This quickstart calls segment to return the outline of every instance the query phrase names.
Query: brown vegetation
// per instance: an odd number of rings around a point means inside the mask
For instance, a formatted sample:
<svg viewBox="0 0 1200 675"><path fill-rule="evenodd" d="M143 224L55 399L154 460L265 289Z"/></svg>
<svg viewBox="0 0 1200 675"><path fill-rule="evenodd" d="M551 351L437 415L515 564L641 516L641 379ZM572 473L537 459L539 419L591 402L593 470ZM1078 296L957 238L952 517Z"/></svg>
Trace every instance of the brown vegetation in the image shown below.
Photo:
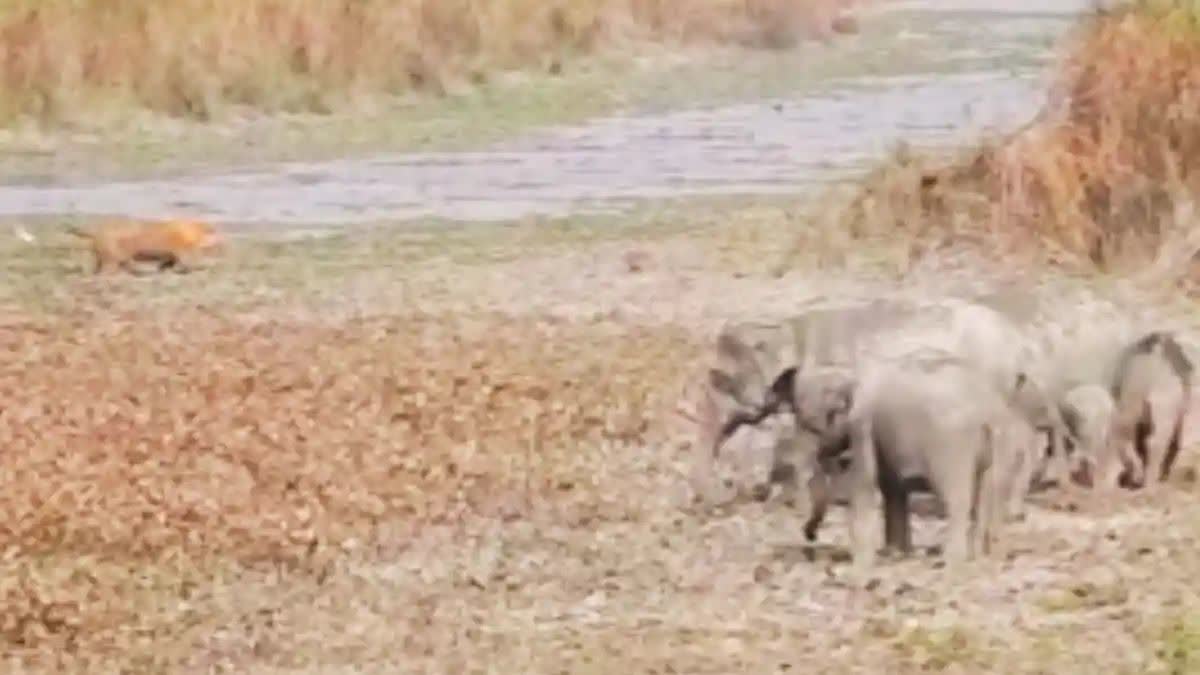
<svg viewBox="0 0 1200 675"><path fill-rule="evenodd" d="M44 120L79 120L93 115L98 104L127 104L178 115L207 118L229 103L267 110L325 111L357 96L401 93L416 89L440 90L452 82L485 77L495 70L540 66L557 73L563 57L637 39L688 42L703 41L787 44L808 28L827 33L840 0L465 0L181 0L161 3L154 0L24 0L0 13L0 121L27 114Z"/></svg>
<svg viewBox="0 0 1200 675"><path fill-rule="evenodd" d="M194 277L93 280L44 260L73 304L27 318L14 306L0 328L0 652L11 670L23 672L575 672L662 672L803 670L919 673L932 667L1015 672L1144 672L1155 660L1195 663L1196 485L1180 481L1164 493L1096 504L1057 494L1001 540L1002 552L958 584L923 555L882 565L880 586L864 593L846 586L839 557L847 535L840 508L810 556L795 511L781 505L737 503L714 512L687 507L688 425L668 426L682 380L703 370L716 320L740 311L788 312L814 298L890 294L896 282L822 272L777 282L756 276L733 279L719 253L733 246L762 255L791 224L784 218L754 242L726 239L746 230L723 216L717 238L691 231L680 240L576 241L583 251L506 239L523 256L454 261L453 243L439 240L430 257L403 259L395 242L368 260L357 236L345 244L276 243L260 248L259 266L222 266L197 285ZM299 266L338 264L297 294L280 281ZM629 275L622 256L634 246L657 262ZM937 542L942 521L920 519L917 541ZM741 486L763 473L748 466L733 476ZM1077 295L1057 301L1096 317ZM723 459L754 456L742 446Z"/></svg>
<svg viewBox="0 0 1200 675"><path fill-rule="evenodd" d="M1190 239L1192 206L1200 192L1200 15L1186 2L1143 2L1114 13L1096 15L1086 22L1068 46L1054 99L1038 119L1012 136L969 153L949 163L913 157L905 151L869 179L839 224L858 237L904 232L935 240L962 237L1044 247L1056 259L1105 266L1128 261L1144 261L1169 246L1180 245L1183 250L1171 251L1174 266L1185 264L1197 249Z"/></svg>
<svg viewBox="0 0 1200 675"><path fill-rule="evenodd" d="M601 446L644 441L661 408L658 398L688 352L686 341L667 333L479 317L471 320L423 316L326 324L222 318L203 313L186 318L146 321L124 316L10 325L0 329L0 352L10 355L0 367L0 435L5 450L0 465L0 651L105 647L134 625L150 630L135 603L121 599L148 574L147 594L226 567L265 564L307 574L321 574L332 557L352 547L377 546L401 529L454 521L466 511L517 516L530 497L565 493L590 480L581 468Z"/></svg>

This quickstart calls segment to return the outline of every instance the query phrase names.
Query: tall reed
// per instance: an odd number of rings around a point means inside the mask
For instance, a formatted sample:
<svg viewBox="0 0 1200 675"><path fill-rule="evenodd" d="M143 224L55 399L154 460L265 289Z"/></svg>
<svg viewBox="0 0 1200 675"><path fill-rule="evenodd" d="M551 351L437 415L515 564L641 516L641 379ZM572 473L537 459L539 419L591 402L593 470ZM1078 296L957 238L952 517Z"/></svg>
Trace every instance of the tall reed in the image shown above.
<svg viewBox="0 0 1200 675"><path fill-rule="evenodd" d="M928 237L1000 237L1015 243L1033 243L1086 264L1106 265L1148 259L1173 246L1186 246L1193 225L1189 215L1200 189L1200 3L1182 0L1145 0L1116 11L1091 16L1068 43L1049 105L1033 123L1008 138L972 150L947 164L902 153L867 179L839 226L858 236L888 235L899 230Z"/></svg>
<svg viewBox="0 0 1200 675"><path fill-rule="evenodd" d="M829 10L840 0L170 0L18 0L0 12L0 123L24 115L47 121L84 118L95 105L135 106L177 115L208 119L228 103L268 110L323 111L352 102L358 97L444 87L449 81L479 79L496 70L553 65L563 56L636 40L777 42L780 30L797 34L815 23L828 22Z"/></svg>

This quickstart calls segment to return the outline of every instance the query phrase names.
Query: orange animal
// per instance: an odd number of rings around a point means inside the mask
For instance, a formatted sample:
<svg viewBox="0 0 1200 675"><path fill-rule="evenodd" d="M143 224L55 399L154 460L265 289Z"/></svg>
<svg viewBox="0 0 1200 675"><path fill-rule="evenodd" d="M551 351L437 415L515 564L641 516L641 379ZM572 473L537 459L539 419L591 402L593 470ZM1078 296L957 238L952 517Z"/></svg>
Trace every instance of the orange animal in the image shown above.
<svg viewBox="0 0 1200 675"><path fill-rule="evenodd" d="M223 239L210 224L201 221L176 219L164 221L115 221L103 223L90 230L69 226L68 230L73 234L90 240L95 259L95 273L114 271L119 267L137 275L136 262L154 262L158 264L158 272L173 268L181 272L190 271L189 261L197 254L223 244Z"/></svg>

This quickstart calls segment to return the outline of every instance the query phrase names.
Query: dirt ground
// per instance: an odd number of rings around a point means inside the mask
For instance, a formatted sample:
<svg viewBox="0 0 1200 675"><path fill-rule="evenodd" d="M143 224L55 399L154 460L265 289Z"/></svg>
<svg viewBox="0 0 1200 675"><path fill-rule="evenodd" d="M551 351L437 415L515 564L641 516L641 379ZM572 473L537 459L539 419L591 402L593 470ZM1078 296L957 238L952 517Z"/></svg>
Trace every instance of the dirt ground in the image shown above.
<svg viewBox="0 0 1200 675"><path fill-rule="evenodd" d="M933 552L883 562L865 589L847 582L845 513L836 508L817 545L804 544L800 515L779 504L738 501L706 510L693 506L688 485L692 431L680 410L718 326L727 319L783 317L823 298L909 297L999 288L1038 299L1043 315L1086 332L1166 326L1194 335L1189 301L1128 289L1122 282L991 265L951 251L915 260L884 246L835 264L805 262L781 277L770 273L794 220L777 206L742 206L664 235L638 229L547 238L522 229L462 238L403 232L373 238L283 243L242 242L223 264L189 275L96 281L79 274L82 257L7 241L0 254L29 286L5 288L3 343L0 489L6 545L0 559L0 648L14 672L505 673L965 672L1088 673L1196 672L1200 667L1200 611L1192 576L1200 567L1200 513L1192 452L1171 485L1105 503L1084 492L1037 494L1024 521L1005 528L998 555L951 575ZM748 434L726 452L722 469L735 485L747 485L766 469L762 439ZM927 516L916 524L917 545L930 551L940 543L943 521Z"/></svg>

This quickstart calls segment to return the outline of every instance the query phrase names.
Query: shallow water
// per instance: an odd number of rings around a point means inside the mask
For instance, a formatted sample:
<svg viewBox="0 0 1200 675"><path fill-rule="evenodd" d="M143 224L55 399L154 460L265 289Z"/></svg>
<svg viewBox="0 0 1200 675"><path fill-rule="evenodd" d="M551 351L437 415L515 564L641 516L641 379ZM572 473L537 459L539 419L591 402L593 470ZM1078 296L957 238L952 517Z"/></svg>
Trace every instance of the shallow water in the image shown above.
<svg viewBox="0 0 1200 675"><path fill-rule="evenodd" d="M998 3L981 0L926 0L898 3L864 21L864 33L840 48L860 52L864 72L785 89L746 103L713 105L663 113L631 112L571 127L544 130L477 152L430 152L313 163L292 163L248 171L147 181L0 187L0 215L121 214L143 217L187 215L240 224L316 225L430 217L482 221L620 209L644 199L693 195L786 194L855 176L901 140L924 147L950 147L980 135L1012 129L1030 119L1044 101L1046 66L1053 54L1053 44L1087 4L1073 0ZM774 67L804 67L781 54Z"/></svg>

